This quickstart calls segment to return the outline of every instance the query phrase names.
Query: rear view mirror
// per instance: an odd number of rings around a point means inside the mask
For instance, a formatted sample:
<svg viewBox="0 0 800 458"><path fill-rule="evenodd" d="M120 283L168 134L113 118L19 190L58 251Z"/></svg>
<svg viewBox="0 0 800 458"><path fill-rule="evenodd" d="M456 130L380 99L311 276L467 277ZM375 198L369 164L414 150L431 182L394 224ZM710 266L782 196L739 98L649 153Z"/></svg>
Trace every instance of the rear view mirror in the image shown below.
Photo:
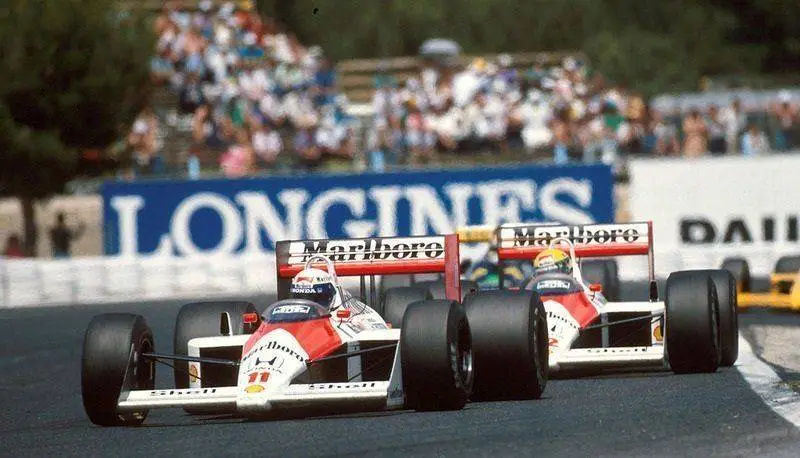
<svg viewBox="0 0 800 458"><path fill-rule="evenodd" d="M602 284L597 283L593 283L592 285L591 283L589 287L590 291L591 291L595 293L602 292L603 288Z"/></svg>

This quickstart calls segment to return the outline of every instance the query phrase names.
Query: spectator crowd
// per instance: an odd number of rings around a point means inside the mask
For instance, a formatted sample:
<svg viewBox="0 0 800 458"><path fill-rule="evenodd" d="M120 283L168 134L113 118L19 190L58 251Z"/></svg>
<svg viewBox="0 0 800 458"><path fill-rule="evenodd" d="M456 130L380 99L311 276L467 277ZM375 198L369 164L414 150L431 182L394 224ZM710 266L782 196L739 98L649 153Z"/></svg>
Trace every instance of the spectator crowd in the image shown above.
<svg viewBox="0 0 800 458"><path fill-rule="evenodd" d="M470 154L481 151L521 160L551 160L560 165L572 161L613 163L621 156L690 156L729 154L754 155L800 147L800 122L797 99L785 91L766 104L744 104L737 99L658 110L634 89L611 83L572 56L554 65L535 64L527 68L517 68L511 55L502 54L492 59L476 58L464 68L427 61L416 76L396 82L388 71L376 74L371 116L360 119L347 114L348 98L338 91L334 68L319 46L304 46L290 30L252 11L240 9L232 2L200 1L199 8L188 9L178 0L167 1L154 23L159 41L150 67L154 84L168 88L178 102L166 120L148 106L135 122L125 144L142 174L165 174L165 136L169 126L181 126L192 135L181 156L182 169L193 179L209 168L222 171L227 177L279 170L309 171L332 162L351 168L355 160L377 172L397 165L434 163L444 154L468 161Z"/></svg>
<svg viewBox="0 0 800 458"><path fill-rule="evenodd" d="M427 66L415 77L401 85L382 75L376 79L376 90L373 98L374 124L368 145L371 156L397 161L400 157L412 163L428 160L440 151L462 153L476 149L499 151L513 149L525 152L522 156L552 159L557 164L573 161L614 163L619 156L690 156L733 154L754 155L800 147L800 120L797 103L789 92L781 91L774 100L745 107L735 96L724 107L711 103L658 110L634 90L610 83L598 74L590 75L582 62L570 57L558 65L547 68L537 64L524 71L514 69L511 55L501 54L493 63L478 57L462 71L436 65ZM765 132L767 128L774 134L770 139Z"/></svg>
<svg viewBox="0 0 800 458"><path fill-rule="evenodd" d="M218 164L228 176L240 176L254 169L274 169L289 150L294 150L294 156L286 159L292 167L312 169L329 156L350 160L354 154L353 119L345 115L346 97L336 92L334 70L319 46L304 47L294 35L273 21L254 12L240 9L233 2L223 3L206 0L200 2L197 10L184 9L179 1L168 1L154 23L159 42L150 67L155 85L167 87L177 98L177 104L169 122L174 125L187 124L191 132L191 141L187 148L186 160L189 176L197 176L206 159ZM127 142L139 169L156 173L163 171L163 122L147 107L136 121Z"/></svg>

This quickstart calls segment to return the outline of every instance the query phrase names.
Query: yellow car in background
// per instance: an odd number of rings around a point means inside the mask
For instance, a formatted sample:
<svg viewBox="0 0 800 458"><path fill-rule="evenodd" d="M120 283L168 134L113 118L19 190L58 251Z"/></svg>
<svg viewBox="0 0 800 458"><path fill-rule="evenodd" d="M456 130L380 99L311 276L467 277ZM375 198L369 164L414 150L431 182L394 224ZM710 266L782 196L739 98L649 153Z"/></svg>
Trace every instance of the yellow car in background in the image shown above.
<svg viewBox="0 0 800 458"><path fill-rule="evenodd" d="M737 283L737 292L738 308L743 309L754 307L763 307L796 311L800 311L800 274L800 255L792 255L779 258L770 277L769 291L757 292L752 291L751 279L748 262L742 258L730 258L723 260L721 268L731 271Z"/></svg>

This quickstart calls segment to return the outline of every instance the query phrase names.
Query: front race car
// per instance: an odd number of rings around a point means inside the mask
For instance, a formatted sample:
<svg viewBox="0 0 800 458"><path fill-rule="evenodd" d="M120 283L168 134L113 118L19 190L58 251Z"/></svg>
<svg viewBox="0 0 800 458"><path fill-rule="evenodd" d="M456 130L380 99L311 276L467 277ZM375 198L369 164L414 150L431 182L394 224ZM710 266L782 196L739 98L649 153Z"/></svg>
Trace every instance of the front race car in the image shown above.
<svg viewBox="0 0 800 458"><path fill-rule="evenodd" d="M312 414L318 411L369 410L408 408L423 410L450 410L463 408L473 387L471 336L465 312L457 301L461 296L458 269L458 238L454 235L427 237L340 240L281 241L276 246L278 299L259 313L252 304L240 301L199 302L182 306L176 321L174 354L157 353L152 333L143 317L130 314L107 314L95 316L86 332L83 353L82 391L85 410L93 423L107 426L140 424L152 408L181 407L190 413L229 413L249 417L270 417L289 410ZM400 305L407 309L402 322L392 327L375 310L374 275L428 273L444 273L446 301L415 301ZM339 298L327 305L291 295L289 285L304 284L306 272L328 272ZM176 387L167 389L154 389L156 363L167 361L174 364ZM365 277L370 277L372 301L355 297L341 286L337 276L361 276L361 297L367 297Z"/></svg>

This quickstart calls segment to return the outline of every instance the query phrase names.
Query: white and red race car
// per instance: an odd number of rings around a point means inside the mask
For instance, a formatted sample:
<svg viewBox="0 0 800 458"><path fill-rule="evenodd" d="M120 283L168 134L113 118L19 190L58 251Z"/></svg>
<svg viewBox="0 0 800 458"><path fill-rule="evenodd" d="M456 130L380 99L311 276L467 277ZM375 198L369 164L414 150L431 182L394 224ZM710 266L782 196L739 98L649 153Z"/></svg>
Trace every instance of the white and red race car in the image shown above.
<svg viewBox="0 0 800 458"><path fill-rule="evenodd" d="M509 225L496 228L497 252L501 268L505 260L531 260L543 250L554 247L568 251L572 264L572 274L556 273L543 274L530 280L525 287L539 294L547 311L549 332L550 370L622 368L670 368L677 373L696 372L713 372L720 366L732 366L738 355L738 330L735 281L727 270L697 270L672 273L667 280L664 300L659 300L653 258L652 221L623 224L603 224L578 226L540 225ZM602 293L604 284L616 282L616 264L592 261L592 278L602 279L602 283L589 283L583 277L581 259L639 255L648 257L649 296L646 300L631 302L609 302Z"/></svg>
<svg viewBox="0 0 800 458"><path fill-rule="evenodd" d="M85 334L82 361L82 393L85 412L94 424L109 426L141 424L150 409L172 407L195 413L229 413L249 417L269 417L289 411L305 412L410 408L420 410L449 410L462 408L470 396L474 399L534 399L540 397L547 381L547 325L542 303L532 291L497 291L471 294L469 304L461 304L457 234L444 236L340 240L280 241L276 246L278 300L259 312L252 303L237 301L202 302L183 305L176 320L173 354L157 353L151 331L142 316L116 313L95 316ZM370 300L358 298L338 285L339 305L334 311L310 300L289 297L291 279L303 269L323 268L336 279L343 276L361 276L360 295L366 297L368 277ZM443 298L433 300L431 290L419 287L391 288L376 298L375 275L443 273ZM155 366L166 360L174 362L175 388L155 389Z"/></svg>

